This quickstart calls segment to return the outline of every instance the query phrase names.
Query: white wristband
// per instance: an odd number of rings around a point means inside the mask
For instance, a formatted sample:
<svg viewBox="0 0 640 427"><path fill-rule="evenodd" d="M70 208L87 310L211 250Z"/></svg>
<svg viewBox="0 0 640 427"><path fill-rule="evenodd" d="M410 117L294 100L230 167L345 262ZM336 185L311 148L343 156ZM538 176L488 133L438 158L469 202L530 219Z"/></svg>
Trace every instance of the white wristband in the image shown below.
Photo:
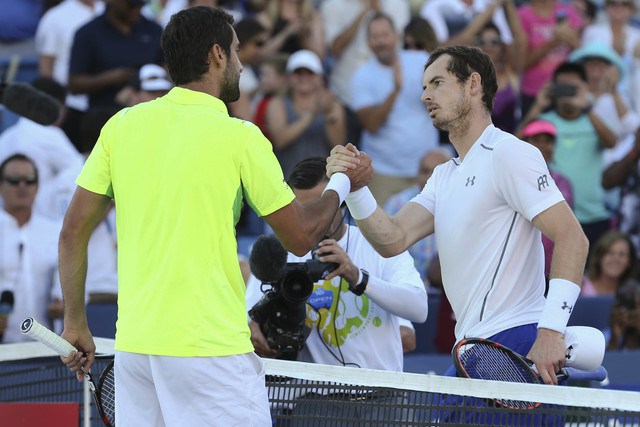
<svg viewBox="0 0 640 427"><path fill-rule="evenodd" d="M367 218L374 213L378 206L376 201L369 189L366 186L354 192L349 193L345 200L349 209L351 216L356 220L362 220Z"/></svg>
<svg viewBox="0 0 640 427"><path fill-rule="evenodd" d="M330 179L326 187L323 192L323 194L328 190L332 190L336 192L339 198L339 207L343 203L350 191L351 185L350 180L346 174L338 172L333 174Z"/></svg>
<svg viewBox="0 0 640 427"><path fill-rule="evenodd" d="M553 330L564 334L570 315L580 293L580 286L570 281L563 279L555 278L550 280L549 289L543 311L542 315L538 323L538 328L544 328Z"/></svg>

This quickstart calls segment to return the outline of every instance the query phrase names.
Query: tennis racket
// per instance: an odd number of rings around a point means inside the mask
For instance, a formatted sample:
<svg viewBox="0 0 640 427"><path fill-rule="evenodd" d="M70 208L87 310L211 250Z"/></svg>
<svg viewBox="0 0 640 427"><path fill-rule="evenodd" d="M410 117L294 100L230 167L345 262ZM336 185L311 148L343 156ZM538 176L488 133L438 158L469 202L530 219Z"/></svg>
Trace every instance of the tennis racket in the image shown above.
<svg viewBox="0 0 640 427"><path fill-rule="evenodd" d="M104 368L99 378L97 387L90 372L82 371L88 383L93 396L96 407L102 420L106 426L115 427L115 391L114 364L113 360ZM62 356L67 356L72 352L77 351L77 349L64 339L48 329L31 317L27 317L21 324L21 332L26 335L44 344L57 353Z"/></svg>
<svg viewBox="0 0 640 427"><path fill-rule="evenodd" d="M541 384L542 380L536 370L533 362L501 344L486 339L476 338L468 338L462 340L455 345L452 351L453 362L459 376L469 378L524 383ZM568 367L563 368L557 374L558 380L588 380L603 381L607 376L606 369L602 366L592 371L586 371ZM499 405L514 409L531 409L540 406L540 402L531 402L503 399L493 400Z"/></svg>

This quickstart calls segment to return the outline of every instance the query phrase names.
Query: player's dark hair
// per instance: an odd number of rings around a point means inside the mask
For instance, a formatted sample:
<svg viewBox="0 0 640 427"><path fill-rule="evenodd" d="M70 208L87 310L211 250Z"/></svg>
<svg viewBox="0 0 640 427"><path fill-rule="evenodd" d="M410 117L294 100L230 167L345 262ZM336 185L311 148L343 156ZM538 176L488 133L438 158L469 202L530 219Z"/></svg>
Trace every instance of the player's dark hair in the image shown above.
<svg viewBox="0 0 640 427"><path fill-rule="evenodd" d="M443 47L437 49L432 52L425 66L425 70L435 62L440 56L447 55L450 57L447 70L457 78L460 83L464 83L468 80L472 73L476 72L480 75L483 92L482 101L486 110L490 113L492 112L494 99L498 88L495 67L490 57L479 48L463 45Z"/></svg>
<svg viewBox="0 0 640 427"><path fill-rule="evenodd" d="M35 174L36 182L38 179L38 169L34 161L29 157L24 154L20 153L16 153L6 158L0 165L0 178L4 179L4 173L6 166L10 163L14 161L25 161L29 163L33 166Z"/></svg>
<svg viewBox="0 0 640 427"><path fill-rule="evenodd" d="M289 186L295 189L304 190L313 188L323 181L328 181L326 174L326 159L322 157L311 157L298 162L290 174L287 182Z"/></svg>
<svg viewBox="0 0 640 427"><path fill-rule="evenodd" d="M554 83L557 79L558 74L575 74L579 76L581 80L586 82L587 80L586 72L584 67L581 63L575 62L564 62L557 66L558 67L554 70L553 77L553 81Z"/></svg>
<svg viewBox="0 0 640 427"><path fill-rule="evenodd" d="M208 70L210 62L208 58L209 52L214 44L218 44L229 58L230 56L230 47L233 40L233 17L222 9L203 6L199 6L180 11L172 16L162 35L161 44L170 76L175 85L182 85L201 80Z"/></svg>

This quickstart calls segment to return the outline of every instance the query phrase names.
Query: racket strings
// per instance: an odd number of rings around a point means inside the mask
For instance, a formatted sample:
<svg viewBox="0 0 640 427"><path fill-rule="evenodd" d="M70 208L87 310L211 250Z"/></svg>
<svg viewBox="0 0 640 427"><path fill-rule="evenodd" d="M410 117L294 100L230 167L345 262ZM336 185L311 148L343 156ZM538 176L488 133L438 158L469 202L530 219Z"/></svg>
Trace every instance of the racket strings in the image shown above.
<svg viewBox="0 0 640 427"><path fill-rule="evenodd" d="M515 361L508 355L496 347L472 344L460 349L459 355L461 363L470 378L510 382L525 383L537 382L532 376L530 370ZM536 402L529 402L507 399L500 399L496 401L501 405L519 409L526 409L537 405Z"/></svg>
<svg viewBox="0 0 640 427"><path fill-rule="evenodd" d="M110 367L101 378L99 394L99 398L102 410L106 417L108 418L112 425L115 425L115 382L113 365Z"/></svg>

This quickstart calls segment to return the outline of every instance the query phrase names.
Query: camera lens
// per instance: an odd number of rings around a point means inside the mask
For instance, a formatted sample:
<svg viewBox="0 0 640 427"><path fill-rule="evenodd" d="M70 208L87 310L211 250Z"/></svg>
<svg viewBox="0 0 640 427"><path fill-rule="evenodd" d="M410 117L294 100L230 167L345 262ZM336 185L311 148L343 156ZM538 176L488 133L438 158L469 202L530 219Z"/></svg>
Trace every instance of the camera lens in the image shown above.
<svg viewBox="0 0 640 427"><path fill-rule="evenodd" d="M311 294L313 290L313 283L306 272L302 271L293 271L285 277L281 284L282 297L291 302L304 302Z"/></svg>

